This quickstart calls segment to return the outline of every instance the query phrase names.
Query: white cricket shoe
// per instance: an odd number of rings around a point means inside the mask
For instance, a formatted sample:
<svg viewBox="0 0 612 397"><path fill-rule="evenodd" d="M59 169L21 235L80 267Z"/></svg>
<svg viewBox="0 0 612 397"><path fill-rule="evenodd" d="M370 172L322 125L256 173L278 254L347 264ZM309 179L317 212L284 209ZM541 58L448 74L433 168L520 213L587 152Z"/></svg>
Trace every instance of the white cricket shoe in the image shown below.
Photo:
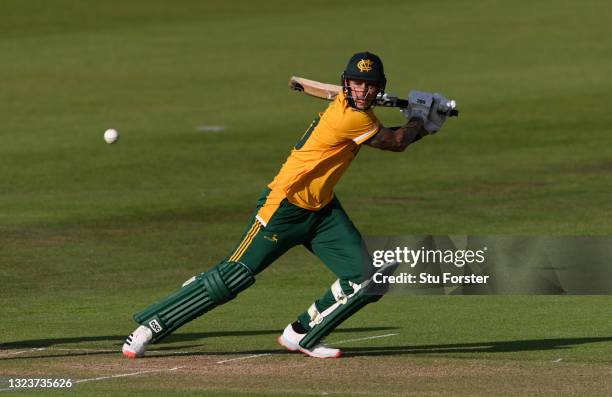
<svg viewBox="0 0 612 397"><path fill-rule="evenodd" d="M133 359L143 357L146 350L147 346L152 339L152 331L148 327L140 325L134 332L127 337L123 345L122 350L123 355L128 358Z"/></svg>
<svg viewBox="0 0 612 397"><path fill-rule="evenodd" d="M305 354L311 357L320 358L338 358L342 356L342 350L326 346L323 340L318 344L316 345L310 350L300 347L300 351Z"/></svg>
<svg viewBox="0 0 612 397"><path fill-rule="evenodd" d="M277 338L277 342L288 350L291 351L298 351L300 347L299 342L304 338L306 334L302 334L295 332L291 324L289 324L284 330L282 335Z"/></svg>
<svg viewBox="0 0 612 397"><path fill-rule="evenodd" d="M336 358L341 357L342 353L340 349L332 348L325 345L323 341L316 345L311 349L306 349L300 346L299 342L304 338L306 334L302 334L295 332L291 324L289 324L284 330L282 335L277 338L277 342L288 350L291 351L299 351L311 357L320 358Z"/></svg>

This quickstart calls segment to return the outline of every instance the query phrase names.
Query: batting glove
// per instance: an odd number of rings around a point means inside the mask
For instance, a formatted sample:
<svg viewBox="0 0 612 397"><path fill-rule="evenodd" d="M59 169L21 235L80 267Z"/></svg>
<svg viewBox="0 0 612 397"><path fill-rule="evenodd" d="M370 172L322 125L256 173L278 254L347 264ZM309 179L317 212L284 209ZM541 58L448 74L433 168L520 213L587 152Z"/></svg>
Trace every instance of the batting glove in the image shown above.
<svg viewBox="0 0 612 397"><path fill-rule="evenodd" d="M416 91L412 90L414 91L410 91L408 98L409 108L401 110L409 120L415 117L421 119L425 123L427 122L433 103L433 96L431 93Z"/></svg>
<svg viewBox="0 0 612 397"><path fill-rule="evenodd" d="M433 97L433 101L432 110L427 121L424 126L424 127L431 135L439 131L456 106L455 100L450 100L446 98L440 94L434 92Z"/></svg>

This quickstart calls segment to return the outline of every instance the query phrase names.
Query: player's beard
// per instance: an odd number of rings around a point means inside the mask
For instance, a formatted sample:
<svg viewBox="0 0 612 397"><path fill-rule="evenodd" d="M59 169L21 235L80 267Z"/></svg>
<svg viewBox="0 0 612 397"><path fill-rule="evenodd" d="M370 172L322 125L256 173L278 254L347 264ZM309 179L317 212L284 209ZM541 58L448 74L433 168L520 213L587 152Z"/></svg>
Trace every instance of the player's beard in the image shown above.
<svg viewBox="0 0 612 397"><path fill-rule="evenodd" d="M362 91L358 92L352 88L349 87L350 94L348 98L352 99L355 106L357 108L360 110L366 110L370 108L376 98L378 91L375 87L368 87L367 90Z"/></svg>

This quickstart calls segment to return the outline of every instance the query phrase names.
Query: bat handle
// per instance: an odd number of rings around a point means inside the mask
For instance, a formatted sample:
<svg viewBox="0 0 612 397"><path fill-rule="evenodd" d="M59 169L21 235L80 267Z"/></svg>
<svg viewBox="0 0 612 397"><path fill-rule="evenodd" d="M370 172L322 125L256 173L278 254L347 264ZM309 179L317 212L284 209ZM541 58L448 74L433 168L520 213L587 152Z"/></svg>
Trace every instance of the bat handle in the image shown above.
<svg viewBox="0 0 612 397"><path fill-rule="evenodd" d="M439 114L448 114L449 117L458 117L459 113L459 112L456 108L456 101L454 100L448 100L447 102L440 105L437 110Z"/></svg>
<svg viewBox="0 0 612 397"><path fill-rule="evenodd" d="M450 111L441 109L439 109L438 112L440 114L448 114L449 117L458 117L459 113L459 110L457 109L451 109Z"/></svg>

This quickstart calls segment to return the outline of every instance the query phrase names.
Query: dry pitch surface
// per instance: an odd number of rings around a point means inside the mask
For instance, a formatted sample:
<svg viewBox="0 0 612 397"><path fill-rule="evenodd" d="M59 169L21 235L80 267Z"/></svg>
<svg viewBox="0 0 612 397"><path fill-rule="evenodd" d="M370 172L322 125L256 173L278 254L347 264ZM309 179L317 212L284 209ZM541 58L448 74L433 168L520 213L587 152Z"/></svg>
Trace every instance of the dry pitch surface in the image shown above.
<svg viewBox="0 0 612 397"><path fill-rule="evenodd" d="M372 396L385 395L408 396L450 395L459 396L520 395L564 396L607 395L612 394L612 364L565 361L561 358L553 360L466 359L442 357L417 357L424 350L435 350L430 347L408 346L387 347L384 340L401 337L394 333L380 333L367 337L350 339L345 345L345 357L340 359L318 360L276 349L235 352L230 354L219 352L201 352L190 350L152 350L146 359L126 360L112 349L63 348L57 347L2 350L0 354L1 373L6 377L14 376L36 378L56 377L73 379L76 389L64 392L101 393L142 393L204 392L220 395L354 395ZM486 344L473 349L490 349ZM450 346L439 350L453 350Z"/></svg>

